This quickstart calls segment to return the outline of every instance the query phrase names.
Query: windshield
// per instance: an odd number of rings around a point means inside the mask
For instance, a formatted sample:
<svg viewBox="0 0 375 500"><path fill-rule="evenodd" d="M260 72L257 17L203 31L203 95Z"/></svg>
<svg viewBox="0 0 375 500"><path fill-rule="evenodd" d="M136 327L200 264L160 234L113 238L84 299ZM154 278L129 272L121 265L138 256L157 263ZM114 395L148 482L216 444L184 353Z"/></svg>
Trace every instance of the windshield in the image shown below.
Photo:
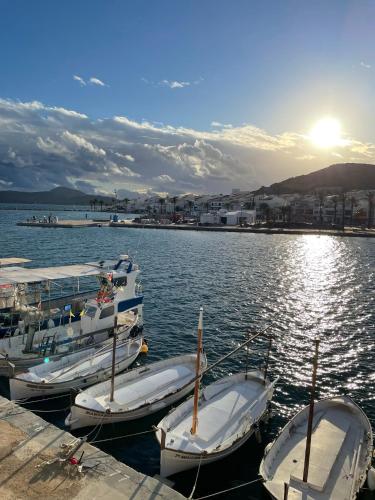
<svg viewBox="0 0 375 500"><path fill-rule="evenodd" d="M98 309L92 306L87 306L85 310L85 315L89 316L90 318L94 318L97 310Z"/></svg>

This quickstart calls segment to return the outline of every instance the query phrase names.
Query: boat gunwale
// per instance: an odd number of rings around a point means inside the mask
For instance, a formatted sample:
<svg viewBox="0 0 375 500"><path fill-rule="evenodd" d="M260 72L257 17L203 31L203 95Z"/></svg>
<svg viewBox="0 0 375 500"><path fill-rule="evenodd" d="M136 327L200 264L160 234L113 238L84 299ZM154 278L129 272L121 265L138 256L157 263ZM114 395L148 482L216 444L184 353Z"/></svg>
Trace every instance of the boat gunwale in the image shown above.
<svg viewBox="0 0 375 500"><path fill-rule="evenodd" d="M117 415L131 414L151 405L160 403L162 401L183 391L190 385L194 383L195 379L195 372L193 377L185 384L174 391L169 393L163 397L157 400L143 404L142 405L132 409L124 411L111 411L109 408L104 411L95 410L81 405L74 402L71 408L76 407L82 409L86 411L90 411L91 416L100 415L116 416ZM144 367L137 367L130 370L122 375L127 375L136 370ZM196 356L195 354L191 354L191 356ZM180 358L187 355L181 355ZM87 389L93 388L92 386ZM160 361L166 361L165 359ZM173 359L172 357L168 359ZM70 411L70 416L72 413Z"/></svg>
<svg viewBox="0 0 375 500"><path fill-rule="evenodd" d="M167 417L175 412L177 408L172 408L159 423L155 433L161 449L161 452L165 450L175 453L193 457L212 456L217 456L221 453L224 453L231 449L236 443L247 435L249 439L252 434L253 434L255 426L263 419L268 410L267 406L269 401L268 396L268 391L274 389L277 379L272 381L268 378L265 380L259 376L253 376L252 378L261 382L264 388L262 394L267 396L266 408L259 417L259 418L253 421L245 432L239 436L237 434L233 434L220 444L220 448L225 441L229 441L233 436L234 440L223 448L219 450L214 450L209 452L205 451L200 453L181 451L179 449L171 448L167 446L161 447L161 436L162 430L159 426ZM205 387L211 387L217 385L224 384L229 380L234 377L238 378L242 375L246 376L251 374L256 375L264 375L261 370L255 369L248 372L249 373L243 372L233 373L215 381L207 386ZM179 405L181 406L192 400L192 395ZM188 414L188 407L186 411L181 417L182 421ZM209 399L204 401L209 401L221 393L218 392ZM240 383L235 381L228 389L237 383ZM201 396L199 403L202 404L202 398ZM244 377L244 381L249 380ZM169 431L164 431L166 435ZM204 394L204 388L201 393Z"/></svg>
<svg viewBox="0 0 375 500"><path fill-rule="evenodd" d="M370 421L363 409L348 395L338 395L334 396L328 396L315 401L315 407L322 402L326 403L328 402L335 403L341 406L347 407L349 402L354 408L358 417L358 413L364 420L367 430L362 426L368 437L364 445L366 445L366 454L363 455L364 465L365 471L368 471L371 467L373 452L374 448L373 441L373 433ZM272 448L284 432L288 430L294 420L303 413L308 411L310 405L306 405L293 416L282 428L274 439L266 447L259 468L259 475L262 477L264 486L274 499L275 498L273 494L267 487L267 483L273 483L275 475L274 473L271 477L270 473L264 474L266 465L265 462ZM366 480L366 474L362 474L357 477L358 486L355 492L358 492L363 486ZM307 421L307 416L305 420ZM271 466L273 462L269 465Z"/></svg>
<svg viewBox="0 0 375 500"><path fill-rule="evenodd" d="M83 375L70 379L64 381L56 382L46 382L26 381L28 380L18 378L18 376L12 377L8 380L15 380L24 384L28 387L31 385L35 386L35 388L50 388L64 384L75 382L80 379L89 378L98 374L102 373L102 372L111 368L111 364L105 368L99 368L97 371L89 373L88 375ZM114 364L117 367L122 363L128 360L134 356L139 354L142 346L142 342L134 353ZM17 375L20 375L27 372L23 372ZM142 340L142 336L141 338L137 340ZM110 349L111 347L107 348Z"/></svg>

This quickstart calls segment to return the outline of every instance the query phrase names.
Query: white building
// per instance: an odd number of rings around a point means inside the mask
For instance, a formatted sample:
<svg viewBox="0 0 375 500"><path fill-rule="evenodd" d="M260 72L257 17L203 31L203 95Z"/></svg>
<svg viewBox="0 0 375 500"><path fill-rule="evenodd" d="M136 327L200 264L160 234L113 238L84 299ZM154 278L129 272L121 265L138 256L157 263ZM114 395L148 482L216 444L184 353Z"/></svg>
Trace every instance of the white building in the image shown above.
<svg viewBox="0 0 375 500"><path fill-rule="evenodd" d="M205 213L201 214L200 219L200 224L213 224L211 225L224 224L234 226L239 225L250 224L254 224L256 221L256 210L249 210L227 211L225 209L221 209L218 213Z"/></svg>

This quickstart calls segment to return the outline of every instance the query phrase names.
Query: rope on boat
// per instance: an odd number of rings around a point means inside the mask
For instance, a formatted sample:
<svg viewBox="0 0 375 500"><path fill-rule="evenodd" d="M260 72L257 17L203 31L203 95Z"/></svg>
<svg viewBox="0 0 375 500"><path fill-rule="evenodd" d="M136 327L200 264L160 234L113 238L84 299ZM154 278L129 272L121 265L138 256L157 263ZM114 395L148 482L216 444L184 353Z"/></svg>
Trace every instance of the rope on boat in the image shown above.
<svg viewBox="0 0 375 500"><path fill-rule="evenodd" d="M22 399L18 400L12 400L12 402L19 404L30 404L47 401L51 400L65 397L65 398L70 396L67 394L60 394L60 395L43 398L35 400Z"/></svg>
<svg viewBox="0 0 375 500"><path fill-rule="evenodd" d="M137 433L129 434L121 436L115 436L115 437L98 440L94 440L89 442L89 444L101 443L104 442L116 440L125 438L130 437L147 434L155 431L158 428L153 428L151 429L146 431L142 431Z"/></svg>
<svg viewBox="0 0 375 500"><path fill-rule="evenodd" d="M188 498L188 500L192 500L194 495L197 484L199 474L201 465L202 458L203 456L203 452L200 457L200 459L196 476L194 484L191 492Z"/></svg>
<svg viewBox="0 0 375 500"><path fill-rule="evenodd" d="M71 407L70 405L66 407L61 409L45 410L41 410L37 409L29 410L27 411L31 411L37 413L53 413L66 411L70 409Z"/></svg>
<svg viewBox="0 0 375 500"><path fill-rule="evenodd" d="M253 484L259 482L263 482L263 478L260 478L253 480L224 490L207 495L200 497L199 497L194 500L202 500L206 499L225 493Z"/></svg>

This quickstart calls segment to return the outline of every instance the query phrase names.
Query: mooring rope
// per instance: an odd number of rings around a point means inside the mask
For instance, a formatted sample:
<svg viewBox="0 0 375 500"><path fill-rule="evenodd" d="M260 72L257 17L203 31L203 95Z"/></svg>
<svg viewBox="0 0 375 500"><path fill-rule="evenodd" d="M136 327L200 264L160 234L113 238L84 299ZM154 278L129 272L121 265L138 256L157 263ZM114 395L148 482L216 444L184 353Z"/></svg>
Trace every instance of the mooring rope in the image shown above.
<svg viewBox="0 0 375 500"><path fill-rule="evenodd" d="M201 465L202 458L203 456L203 452L200 457L200 459L197 472L196 475L195 481L191 492L188 498L188 500L192 500L194 495L197 484L199 474Z"/></svg>
<svg viewBox="0 0 375 500"><path fill-rule="evenodd" d="M99 443L116 440L141 435L147 434L155 431L158 428L153 428L151 429L146 431L142 431L137 433L130 434L119 436L115 436L115 437L98 440L94 440L89 442L89 444L94 444Z"/></svg>
<svg viewBox="0 0 375 500"><path fill-rule="evenodd" d="M225 493L253 484L259 482L263 482L263 478L260 478L253 480L224 490L207 495L200 497L199 497L194 500L202 500L216 496Z"/></svg>

